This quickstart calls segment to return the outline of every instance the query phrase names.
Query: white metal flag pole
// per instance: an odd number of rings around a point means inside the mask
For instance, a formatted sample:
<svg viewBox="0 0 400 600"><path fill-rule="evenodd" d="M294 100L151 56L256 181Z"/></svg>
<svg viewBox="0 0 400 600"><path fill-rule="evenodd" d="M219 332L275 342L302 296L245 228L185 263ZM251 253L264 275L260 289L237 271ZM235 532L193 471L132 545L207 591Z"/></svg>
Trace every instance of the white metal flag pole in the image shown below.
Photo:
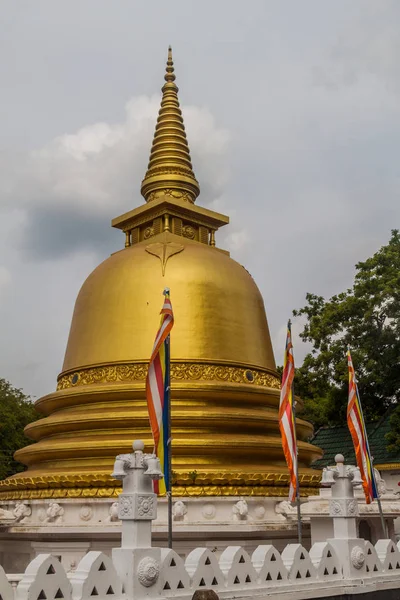
<svg viewBox="0 0 400 600"><path fill-rule="evenodd" d="M300 544L302 544L302 533L301 512L300 491L299 480L298 457L297 437L296 428L296 404L294 392L294 381L293 379L291 394L292 392L292 402L293 424L294 433L295 453L295 465L296 487L296 496L297 518L298 542ZM292 341L291 326L291 320L289 319L288 323L288 327L290 332L290 337ZM293 367L294 369L294 360L293 341L292 344Z"/></svg>
<svg viewBox="0 0 400 600"><path fill-rule="evenodd" d="M296 432L296 415L294 393L294 385L292 386L293 402L293 409L294 433L296 441L296 461L295 465L296 483L296 496L297 518L298 540L298 544L302 544L302 533L301 512L301 508L299 482L298 457L297 439Z"/></svg>

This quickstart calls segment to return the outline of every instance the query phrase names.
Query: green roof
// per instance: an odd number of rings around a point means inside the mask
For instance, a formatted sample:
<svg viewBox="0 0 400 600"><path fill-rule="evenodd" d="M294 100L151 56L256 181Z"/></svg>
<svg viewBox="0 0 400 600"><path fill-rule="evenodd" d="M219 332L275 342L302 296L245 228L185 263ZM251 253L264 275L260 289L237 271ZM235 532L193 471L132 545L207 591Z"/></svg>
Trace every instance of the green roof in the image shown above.
<svg viewBox="0 0 400 600"><path fill-rule="evenodd" d="M334 457L339 453L343 455L346 463L351 464L356 463L352 440L348 428L343 426L338 426L334 427L321 427L315 434L310 442L325 451L323 457L312 464L312 467L318 469L335 464ZM390 453L387 448L388 443L385 436L390 430L390 424L389 420L392 411L390 409L379 421L366 424L371 454L376 465L380 465L388 463L400 463L400 449Z"/></svg>

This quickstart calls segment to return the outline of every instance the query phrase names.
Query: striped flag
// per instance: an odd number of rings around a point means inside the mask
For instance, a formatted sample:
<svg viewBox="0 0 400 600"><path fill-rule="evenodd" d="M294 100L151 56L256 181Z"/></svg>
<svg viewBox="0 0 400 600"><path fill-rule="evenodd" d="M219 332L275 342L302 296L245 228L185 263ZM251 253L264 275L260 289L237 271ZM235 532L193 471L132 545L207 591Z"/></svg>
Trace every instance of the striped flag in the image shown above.
<svg viewBox="0 0 400 600"><path fill-rule="evenodd" d="M162 309L160 326L156 336L150 361L146 381L146 393L150 424L154 441L154 451L159 459L164 476L162 480L154 482L154 491L159 494L164 494L170 490L169 471L169 440L170 434L169 430L170 422L169 414L170 410L170 358L169 335L174 323L172 307L168 287L163 292L165 297Z"/></svg>
<svg viewBox="0 0 400 600"><path fill-rule="evenodd" d="M295 430L295 425L293 409L293 399L294 361L293 349L291 335L291 324L289 320L288 324L283 369L279 413L279 424L282 440L283 449L290 474L290 478L289 501L294 502L296 498L297 484L297 446Z"/></svg>
<svg viewBox="0 0 400 600"><path fill-rule="evenodd" d="M377 489L373 467L363 415L355 374L350 351L348 347L347 355L348 361L349 383L349 391L347 413L348 426L352 437L356 457L357 465L361 474L366 503L370 503L376 498L378 498Z"/></svg>

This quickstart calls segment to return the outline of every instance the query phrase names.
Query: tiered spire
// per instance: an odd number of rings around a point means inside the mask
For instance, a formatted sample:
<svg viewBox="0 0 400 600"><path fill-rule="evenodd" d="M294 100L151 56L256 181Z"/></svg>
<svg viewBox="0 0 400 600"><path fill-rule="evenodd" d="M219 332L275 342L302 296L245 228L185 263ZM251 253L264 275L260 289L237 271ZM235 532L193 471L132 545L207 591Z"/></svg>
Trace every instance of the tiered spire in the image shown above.
<svg viewBox="0 0 400 600"><path fill-rule="evenodd" d="M164 195L172 196L173 198L193 203L201 191L194 174L181 111L178 98L178 88L175 83L175 78L171 47L169 47L166 71L164 78L166 82L162 88L162 99L147 171L141 186L141 192L146 201L149 202Z"/></svg>

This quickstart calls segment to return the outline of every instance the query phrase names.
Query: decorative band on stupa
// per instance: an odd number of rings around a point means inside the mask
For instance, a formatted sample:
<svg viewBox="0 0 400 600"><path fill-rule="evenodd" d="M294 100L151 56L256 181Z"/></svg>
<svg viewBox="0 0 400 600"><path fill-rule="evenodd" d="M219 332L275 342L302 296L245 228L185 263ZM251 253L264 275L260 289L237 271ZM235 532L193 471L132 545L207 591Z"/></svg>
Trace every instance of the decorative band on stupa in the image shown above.
<svg viewBox="0 0 400 600"><path fill-rule="evenodd" d="M236 365L228 365L209 363L172 362L171 367L171 380L176 382L183 381L216 381L241 384L250 384L272 388L280 389L280 380L274 373L264 370ZM125 363L92 367L68 373L63 373L58 377L57 390L65 389L81 385L91 385L105 383L113 383L145 381L148 367L148 363L142 362L140 363Z"/></svg>

